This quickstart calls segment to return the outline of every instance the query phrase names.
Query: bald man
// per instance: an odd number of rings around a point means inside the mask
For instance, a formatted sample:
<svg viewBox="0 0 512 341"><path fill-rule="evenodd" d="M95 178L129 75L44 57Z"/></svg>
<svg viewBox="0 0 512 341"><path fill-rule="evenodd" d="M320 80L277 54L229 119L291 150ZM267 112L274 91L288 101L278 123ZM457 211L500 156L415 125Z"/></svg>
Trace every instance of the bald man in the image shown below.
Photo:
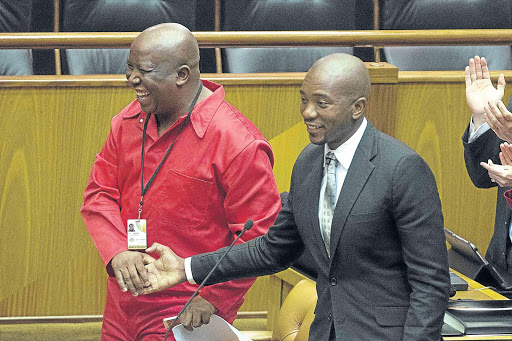
<svg viewBox="0 0 512 341"><path fill-rule="evenodd" d="M163 318L176 315L198 286L185 283L155 295L141 296L144 285L150 285L143 262L145 248L155 242L170 246L183 258L229 245L248 219L254 220L254 227L242 237L247 240L264 234L275 219L281 205L272 171L273 155L269 144L253 124L225 100L223 86L204 80L200 81L198 44L191 32L179 24L161 24L143 31L132 43L127 64L126 75L129 85L135 90L137 98L113 118L109 135L101 151L97 156L85 191L82 216L109 274L101 340L162 340L166 331L162 323ZM208 322L213 312L229 321L233 321L254 278L233 281L204 288L180 319L188 329Z"/></svg>
<svg viewBox="0 0 512 341"><path fill-rule="evenodd" d="M428 166L417 153L399 141L377 130L365 117L370 91L370 80L367 68L357 57L337 53L318 60L307 73L300 90L302 115L312 143L303 150L294 166L288 200L267 235L233 248L207 283L212 284L236 278L274 273L288 268L307 248L319 273L316 279L318 298L314 321L311 326L309 339L314 341L407 340L440 340L443 318L449 296L449 274L440 201L434 177ZM190 280L201 282L224 250L183 259L164 246L155 243L148 251L162 254L156 261L147 257L150 285L145 292L154 292Z"/></svg>

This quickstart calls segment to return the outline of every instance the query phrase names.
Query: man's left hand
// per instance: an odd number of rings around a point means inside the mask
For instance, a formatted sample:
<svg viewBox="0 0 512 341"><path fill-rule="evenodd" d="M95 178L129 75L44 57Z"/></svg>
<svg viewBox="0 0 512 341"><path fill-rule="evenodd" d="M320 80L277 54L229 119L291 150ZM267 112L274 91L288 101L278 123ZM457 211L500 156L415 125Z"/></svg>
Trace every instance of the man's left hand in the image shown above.
<svg viewBox="0 0 512 341"><path fill-rule="evenodd" d="M179 319L183 325L185 329L191 331L195 328L199 327L204 324L209 324L211 315L215 313L216 309L212 304L200 296L196 296L182 314Z"/></svg>

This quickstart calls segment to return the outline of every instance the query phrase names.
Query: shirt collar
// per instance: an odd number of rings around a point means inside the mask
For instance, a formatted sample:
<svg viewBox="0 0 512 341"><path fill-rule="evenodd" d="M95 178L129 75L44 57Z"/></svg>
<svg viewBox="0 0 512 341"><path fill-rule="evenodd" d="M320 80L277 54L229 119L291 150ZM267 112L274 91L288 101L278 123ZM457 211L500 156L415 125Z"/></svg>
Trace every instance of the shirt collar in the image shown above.
<svg viewBox="0 0 512 341"><path fill-rule="evenodd" d="M212 93L209 97L195 105L194 109L192 110L191 117L191 122L194 129L198 137L202 138L206 131L217 110L221 104L224 100L225 94L223 86L213 82L206 80L202 80L203 86L212 91Z"/></svg>
<svg viewBox="0 0 512 341"><path fill-rule="evenodd" d="M223 86L207 80L201 80L204 86L213 92L209 97L195 105L191 114L191 123L196 134L201 138L203 137L214 115L218 108L224 100L225 94ZM135 100L131 105L131 107L121 116L124 118L133 118L139 116L144 122L147 116L147 113L143 112L137 100ZM187 115L184 115L178 119L177 122L181 122Z"/></svg>
<svg viewBox="0 0 512 341"><path fill-rule="evenodd" d="M362 122L360 126L352 136L345 142L333 151L325 142L324 153L324 168L325 166L325 155L329 152L333 152L340 165L341 165L347 170L349 168L357 148L361 140L365 130L367 126L367 119L364 117Z"/></svg>

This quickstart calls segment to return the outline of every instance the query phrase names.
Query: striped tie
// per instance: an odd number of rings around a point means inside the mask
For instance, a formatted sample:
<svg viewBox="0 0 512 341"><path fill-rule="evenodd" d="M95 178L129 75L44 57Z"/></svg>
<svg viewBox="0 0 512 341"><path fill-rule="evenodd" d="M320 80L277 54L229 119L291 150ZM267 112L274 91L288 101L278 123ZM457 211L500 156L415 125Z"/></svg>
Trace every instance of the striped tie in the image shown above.
<svg viewBox="0 0 512 341"><path fill-rule="evenodd" d="M326 156L327 173L326 185L325 192L322 205L323 205L322 227L321 228L322 235L328 255L330 256L330 244L331 226L335 207L336 191L336 169L338 162L333 152L328 152Z"/></svg>

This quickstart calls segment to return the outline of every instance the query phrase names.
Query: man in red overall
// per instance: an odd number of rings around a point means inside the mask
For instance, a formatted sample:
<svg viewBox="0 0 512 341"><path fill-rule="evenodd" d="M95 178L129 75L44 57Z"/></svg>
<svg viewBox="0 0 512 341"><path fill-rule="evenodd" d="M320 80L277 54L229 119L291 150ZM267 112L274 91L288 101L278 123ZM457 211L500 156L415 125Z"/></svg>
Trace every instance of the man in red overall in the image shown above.
<svg viewBox="0 0 512 341"><path fill-rule="evenodd" d="M144 248L156 242L172 247L182 258L210 251L230 244L249 218L255 225L242 237L245 241L264 234L280 211L280 200L272 171L273 155L270 145L252 123L225 100L223 86L200 79L198 44L191 32L179 24L161 24L143 31L131 44L126 73L129 85L136 91L137 98L112 119L111 129L103 148L96 157L85 192L81 214L109 274L101 340L162 340L166 331L162 323L163 318L176 315L198 286L186 283L157 294L143 296L143 287L149 284L143 262ZM180 319L187 328L196 327L208 322L212 312L232 323L254 278L232 281L202 289Z"/></svg>

